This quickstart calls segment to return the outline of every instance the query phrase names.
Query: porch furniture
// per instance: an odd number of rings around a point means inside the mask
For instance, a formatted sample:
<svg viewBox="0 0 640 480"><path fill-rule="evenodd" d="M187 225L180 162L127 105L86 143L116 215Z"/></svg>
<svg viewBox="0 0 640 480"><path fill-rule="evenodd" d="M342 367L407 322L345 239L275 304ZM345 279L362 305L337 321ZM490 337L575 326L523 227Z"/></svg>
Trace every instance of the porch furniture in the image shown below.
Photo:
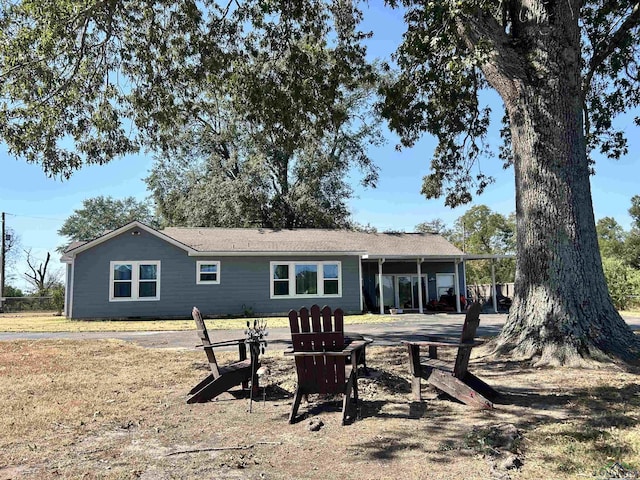
<svg viewBox="0 0 640 480"><path fill-rule="evenodd" d="M475 335L480 319L481 304L476 302L470 306L467 312L459 341L440 336L426 336L424 340L416 341L402 341L408 348L410 371L412 375L412 392L417 400L421 401L421 377L437 389L466 404L475 408L486 409L493 408L493 400L499 393L483 381L467 370L472 348L484 342L475 339ZM438 347L459 349L453 364L438 359ZM420 347L428 347L428 357L420 357Z"/></svg>
<svg viewBox="0 0 640 480"><path fill-rule="evenodd" d="M354 340L346 346L343 328L343 311L337 308L333 313L328 305L320 309L317 305L313 305L310 310L302 307L299 312L295 310L289 311L289 318L293 348L297 377L297 385L288 423L294 423L302 397L311 394L343 394L342 425L346 423L352 395L356 413L358 400L357 377L357 364L359 358L363 360L366 340Z"/></svg>
<svg viewBox="0 0 640 480"><path fill-rule="evenodd" d="M190 390L187 403L198 403L205 402L238 385L242 385L242 389L247 389L250 381L253 393L258 393L258 380L257 371L260 366L259 361L259 344L249 343L250 358L247 358L247 343L245 339L240 339L215 342L211 342L205 323L198 308L194 307L192 311L192 315L197 327L197 333L203 344L196 346L204 348L209 364L211 372L207 377ZM238 346L239 360L233 362L223 366L218 365L213 348L231 347Z"/></svg>

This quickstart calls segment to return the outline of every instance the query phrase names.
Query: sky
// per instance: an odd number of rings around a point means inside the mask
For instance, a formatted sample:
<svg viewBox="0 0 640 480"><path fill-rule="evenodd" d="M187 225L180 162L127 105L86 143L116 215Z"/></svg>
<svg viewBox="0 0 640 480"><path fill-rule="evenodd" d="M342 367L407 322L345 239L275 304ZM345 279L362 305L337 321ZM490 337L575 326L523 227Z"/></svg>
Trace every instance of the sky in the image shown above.
<svg viewBox="0 0 640 480"><path fill-rule="evenodd" d="M57 231L74 210L81 208L84 199L100 196L110 196L119 199L129 196L142 200L149 196L144 180L152 164L151 156L140 155L121 158L106 165L84 167L67 180L47 178L41 167L9 156L4 145L0 144L0 212L6 212L6 225L19 235L22 248L31 250L34 257L44 260L48 251L52 254L52 268L64 271L55 248L66 243L65 238L57 235ZM450 225L473 205L485 204L494 211L507 215L515 210L515 201L513 169L503 170L498 158L481 161L482 172L495 176L496 181L470 204L453 209L445 206L443 199L426 200L420 193L423 177L429 173L430 158L436 144L434 138L425 135L413 148L396 151L398 138L385 129L386 144L370 150L370 155L378 166L380 178L376 189L365 189L354 183L356 197L349 201L354 220L363 225L369 224L379 230L412 231L420 223L438 218ZM632 116L621 119L620 126L626 130L630 145L629 154L620 160L597 159L595 176L591 177L594 208L596 220L606 216L614 217L626 231L630 228L631 219L627 213L632 195L640 194L640 129L633 125ZM397 46L404 31L404 24L400 13L391 11L380 2L372 0L365 11L364 30L371 30L375 33L368 46L370 57L386 58ZM23 289L27 287L22 275L28 268L23 260L18 265L8 283ZM497 96L489 98L497 119L501 117L501 104ZM500 143L496 129L488 139L488 143L496 148Z"/></svg>

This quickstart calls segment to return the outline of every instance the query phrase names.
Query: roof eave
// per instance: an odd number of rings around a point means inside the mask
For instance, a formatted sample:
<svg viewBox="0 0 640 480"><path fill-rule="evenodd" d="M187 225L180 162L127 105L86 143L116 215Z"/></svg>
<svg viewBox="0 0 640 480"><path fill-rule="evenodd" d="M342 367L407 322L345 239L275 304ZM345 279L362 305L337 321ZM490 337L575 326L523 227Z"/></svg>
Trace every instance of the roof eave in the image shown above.
<svg viewBox="0 0 640 480"><path fill-rule="evenodd" d="M422 259L435 260L451 260L460 259L460 260L465 258L464 254L453 254L449 255L435 254L421 254L418 253L414 254L404 254L400 255L396 254L370 254L365 258L371 260L378 260L382 259L387 260L403 260L401 259L410 260Z"/></svg>
<svg viewBox="0 0 640 480"><path fill-rule="evenodd" d="M215 256L219 257L232 256L249 256L253 257L274 256L336 256L361 256L367 253L363 251L263 251L248 251L244 250L230 251L201 251L193 250L187 255L194 257L210 257Z"/></svg>
<svg viewBox="0 0 640 480"><path fill-rule="evenodd" d="M77 254L90 249L115 237L133 228L138 228L143 230L181 249L186 251L190 254L195 251L190 247L165 234L162 233L138 221L133 221L119 228L105 234L93 240L83 244L71 250L66 251L65 254L69 256L70 260L64 263L70 263Z"/></svg>

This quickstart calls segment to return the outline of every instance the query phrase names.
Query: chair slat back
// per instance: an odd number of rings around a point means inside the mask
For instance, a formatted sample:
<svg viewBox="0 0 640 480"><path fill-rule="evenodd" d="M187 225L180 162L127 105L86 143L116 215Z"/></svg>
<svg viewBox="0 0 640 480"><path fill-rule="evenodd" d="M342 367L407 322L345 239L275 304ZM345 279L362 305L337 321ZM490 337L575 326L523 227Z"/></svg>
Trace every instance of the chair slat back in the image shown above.
<svg viewBox="0 0 640 480"><path fill-rule="evenodd" d="M342 351L344 347L343 312L340 308L332 312L330 307L326 306L321 309L317 305L313 305L310 310L304 307L298 312L292 309L289 313L289 319L294 352L310 352L309 356L296 356L296 365L299 387L308 393L343 393L345 386L345 356L334 356L312 355L313 352L323 353L321 352Z"/></svg>
<svg viewBox="0 0 640 480"><path fill-rule="evenodd" d="M212 373L215 379L220 376L219 366L216 359L213 347L211 343L205 323L198 308L194 306L192 310L192 315L197 327L197 333L202 342L203 347L207 356Z"/></svg>
<svg viewBox="0 0 640 480"><path fill-rule="evenodd" d="M480 321L480 314L482 306L479 302L474 302L469 308L465 317L460 341L463 343L473 341ZM472 348L461 346L458 350L454 367L454 376L458 378L465 378Z"/></svg>
<svg viewBox="0 0 640 480"><path fill-rule="evenodd" d="M289 317L290 329L292 334L302 333L339 332L344 335L344 314L343 310L339 308L332 312L330 306L324 306L321 310L318 305L313 305L310 310L303 306L299 311L293 310L289 311Z"/></svg>

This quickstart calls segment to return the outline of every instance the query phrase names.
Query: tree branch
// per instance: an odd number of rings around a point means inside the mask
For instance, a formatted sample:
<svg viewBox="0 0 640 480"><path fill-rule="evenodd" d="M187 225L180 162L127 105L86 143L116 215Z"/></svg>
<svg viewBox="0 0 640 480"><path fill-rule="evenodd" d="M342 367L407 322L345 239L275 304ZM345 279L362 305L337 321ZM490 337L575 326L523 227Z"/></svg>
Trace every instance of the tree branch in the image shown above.
<svg viewBox="0 0 640 480"><path fill-rule="evenodd" d="M502 96L505 101L516 93L514 88L513 79L526 78L526 70L519 55L511 45L511 39L502 26L495 17L484 10L478 10L475 15L469 15L457 19L456 23L459 34L469 48L476 49L481 44L489 47L488 58L480 67L490 85Z"/></svg>
<svg viewBox="0 0 640 480"><path fill-rule="evenodd" d="M626 34L633 28L640 25L640 2L637 2L632 8L631 12L614 33L601 41L598 45L594 46L594 53L589 63L589 69L586 75L583 84L583 97L588 90L595 72L620 44Z"/></svg>

